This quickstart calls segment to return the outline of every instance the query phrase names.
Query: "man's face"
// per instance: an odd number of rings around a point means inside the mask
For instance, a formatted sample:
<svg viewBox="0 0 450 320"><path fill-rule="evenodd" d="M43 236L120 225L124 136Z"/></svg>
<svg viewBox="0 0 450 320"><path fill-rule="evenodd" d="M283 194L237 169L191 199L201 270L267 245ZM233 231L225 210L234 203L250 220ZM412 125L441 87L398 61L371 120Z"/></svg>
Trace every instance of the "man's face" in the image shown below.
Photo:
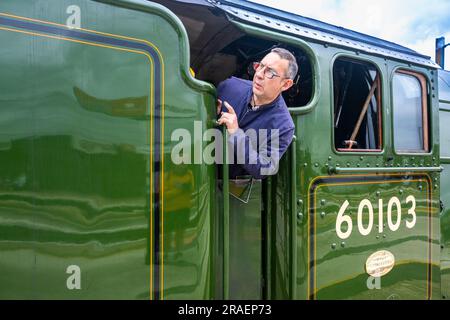
<svg viewBox="0 0 450 320"><path fill-rule="evenodd" d="M255 72L253 80L253 92L259 101L263 101L266 103L273 101L280 93L288 89L292 86L293 82L291 79L286 79L286 76L289 64L287 60L283 59L276 53L271 52L264 57L259 68ZM264 74L270 75L271 72L277 75L270 79Z"/></svg>

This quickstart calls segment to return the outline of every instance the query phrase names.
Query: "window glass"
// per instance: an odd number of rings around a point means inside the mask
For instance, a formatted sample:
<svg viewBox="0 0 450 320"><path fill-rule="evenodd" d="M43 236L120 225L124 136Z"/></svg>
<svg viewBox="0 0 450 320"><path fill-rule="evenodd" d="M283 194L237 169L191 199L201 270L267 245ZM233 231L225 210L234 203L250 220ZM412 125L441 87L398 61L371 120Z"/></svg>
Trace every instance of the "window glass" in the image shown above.
<svg viewBox="0 0 450 320"><path fill-rule="evenodd" d="M335 63L333 69L334 101L334 141L336 150L343 152L354 152L381 151L382 147L381 106L381 83L379 75L375 66L369 63L362 62L345 58L338 58Z"/></svg>
<svg viewBox="0 0 450 320"><path fill-rule="evenodd" d="M394 76L393 87L394 99L393 103L394 129L394 143L396 151L411 152L421 152L428 151L425 143L428 137L424 137L428 129L424 127L424 123L423 88L418 77L411 74L397 72Z"/></svg>
<svg viewBox="0 0 450 320"><path fill-rule="evenodd" d="M449 101L450 103L450 71L438 70L438 74L439 80L438 79L439 85L439 99L442 100Z"/></svg>
<svg viewBox="0 0 450 320"><path fill-rule="evenodd" d="M450 125L449 127L450 120L450 111L446 111L442 110L440 112L440 148L441 156L443 157L450 158Z"/></svg>

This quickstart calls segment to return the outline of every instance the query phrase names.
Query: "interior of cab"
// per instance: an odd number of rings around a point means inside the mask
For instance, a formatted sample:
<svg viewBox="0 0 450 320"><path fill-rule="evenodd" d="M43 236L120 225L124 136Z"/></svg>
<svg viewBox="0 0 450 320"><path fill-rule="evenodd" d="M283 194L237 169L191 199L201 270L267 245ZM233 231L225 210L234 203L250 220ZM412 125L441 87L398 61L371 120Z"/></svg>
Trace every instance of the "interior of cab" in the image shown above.
<svg viewBox="0 0 450 320"><path fill-rule="evenodd" d="M160 3L168 8L177 15L186 29L189 38L191 67L197 79L209 82L216 86L222 81L232 76L252 80L254 75L253 62L259 61L275 47L281 47L290 51L296 57L299 68L299 72L294 80L294 85L282 94L288 107L299 107L307 105L312 98L313 80L311 63L304 51L300 48L285 44L274 39L254 37L246 34L233 25L228 19L224 12L212 6L168 0L161 0Z"/></svg>

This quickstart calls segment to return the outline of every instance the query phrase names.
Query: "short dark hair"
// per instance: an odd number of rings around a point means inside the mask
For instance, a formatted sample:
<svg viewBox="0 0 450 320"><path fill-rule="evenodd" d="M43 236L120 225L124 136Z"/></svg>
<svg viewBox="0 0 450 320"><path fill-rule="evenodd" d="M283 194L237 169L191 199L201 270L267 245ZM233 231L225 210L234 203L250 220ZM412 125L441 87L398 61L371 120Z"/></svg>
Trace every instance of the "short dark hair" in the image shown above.
<svg viewBox="0 0 450 320"><path fill-rule="evenodd" d="M283 48L277 48L279 47L272 49L271 52L275 53L280 56L281 59L285 59L289 62L288 66L287 75L286 73L287 78L291 79L293 80L297 74L298 70L298 67L296 59L292 53L287 50Z"/></svg>

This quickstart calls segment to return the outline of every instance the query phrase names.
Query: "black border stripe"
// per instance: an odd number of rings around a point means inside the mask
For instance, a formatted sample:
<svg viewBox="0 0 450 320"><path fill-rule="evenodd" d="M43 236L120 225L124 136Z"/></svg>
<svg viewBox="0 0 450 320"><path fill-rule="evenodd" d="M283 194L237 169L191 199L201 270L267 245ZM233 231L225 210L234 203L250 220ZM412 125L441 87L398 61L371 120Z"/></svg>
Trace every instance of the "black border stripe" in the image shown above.
<svg viewBox="0 0 450 320"><path fill-rule="evenodd" d="M141 42L115 38L108 36L87 32L75 29L70 29L63 26L46 25L35 22L14 19L2 16L0 16L0 25L6 26L28 31L41 32L49 35L65 37L73 39L131 49L140 50L146 52L152 57L154 64L154 72L155 80L153 84L154 88L154 107L153 114L154 123L153 164L154 168L153 179L154 192L151 196L152 198L154 217L154 250L153 254L154 268L153 283L154 299L160 299L160 287L161 269L160 248L161 229L160 222L160 197L161 193L159 180L161 169L161 152L160 148L163 148L161 141L161 123L162 119L161 110L162 105L161 96L161 86L162 70L161 61L157 51L152 46Z"/></svg>
<svg viewBox="0 0 450 320"><path fill-rule="evenodd" d="M432 294L432 237L432 200L431 187L432 189L431 178L426 174L408 174L400 175L396 174L392 175L355 176L348 176L342 177L338 176L322 177L314 180L309 189L309 222L309 254L310 260L308 261L309 275L308 283L309 293L309 300L316 300L315 290L316 288L315 278L316 268L315 261L315 231L316 209L314 201L314 195L318 187L325 183L332 184L358 182L375 182L384 181L388 182L394 180L403 180L406 182L413 179L420 178L424 178L428 183L427 193L428 201L428 264L427 273L428 277L427 290L427 298L431 300Z"/></svg>

